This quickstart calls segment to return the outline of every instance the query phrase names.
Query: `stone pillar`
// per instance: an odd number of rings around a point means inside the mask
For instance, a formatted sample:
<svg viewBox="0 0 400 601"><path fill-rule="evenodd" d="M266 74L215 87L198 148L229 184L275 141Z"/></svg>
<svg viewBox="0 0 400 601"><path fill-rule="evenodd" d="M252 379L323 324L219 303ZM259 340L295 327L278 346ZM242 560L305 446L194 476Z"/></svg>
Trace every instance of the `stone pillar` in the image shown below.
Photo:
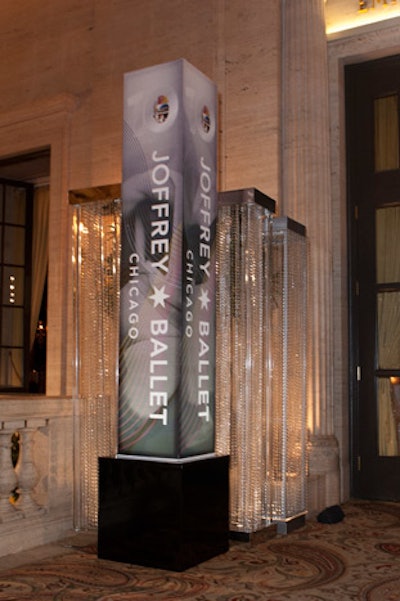
<svg viewBox="0 0 400 601"><path fill-rule="evenodd" d="M340 498L338 448L333 425L333 389L332 275L332 217L330 181L328 69L327 46L325 31L324 8L325 0L284 0L282 4L282 95L282 195L281 212L306 226L309 247L308 280L308 380L307 385L309 444L309 510L318 510L322 506L338 503Z"/></svg>

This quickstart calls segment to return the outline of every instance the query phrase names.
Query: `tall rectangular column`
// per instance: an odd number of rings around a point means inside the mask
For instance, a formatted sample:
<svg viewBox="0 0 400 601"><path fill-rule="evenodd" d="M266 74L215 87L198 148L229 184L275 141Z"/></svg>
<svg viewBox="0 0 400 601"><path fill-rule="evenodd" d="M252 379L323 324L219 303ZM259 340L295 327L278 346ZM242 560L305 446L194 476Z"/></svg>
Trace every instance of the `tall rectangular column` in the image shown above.
<svg viewBox="0 0 400 601"><path fill-rule="evenodd" d="M212 82L183 59L125 75L123 154L119 386L119 450L117 458L99 458L99 557L176 570L183 570L228 549L229 457L214 455L215 377L215 264L216 192L216 88Z"/></svg>
<svg viewBox="0 0 400 601"><path fill-rule="evenodd" d="M214 247L216 215L216 87L209 79L183 59L125 74L123 152L120 350L119 436L119 454L180 458L214 452L215 340L215 270Z"/></svg>

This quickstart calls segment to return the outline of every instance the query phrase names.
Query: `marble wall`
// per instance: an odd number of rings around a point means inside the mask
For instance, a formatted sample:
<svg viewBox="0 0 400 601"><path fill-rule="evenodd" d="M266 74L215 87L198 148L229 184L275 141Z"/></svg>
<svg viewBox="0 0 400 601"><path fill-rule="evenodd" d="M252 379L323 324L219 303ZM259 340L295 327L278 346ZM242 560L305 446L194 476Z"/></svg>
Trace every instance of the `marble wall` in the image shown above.
<svg viewBox="0 0 400 601"><path fill-rule="evenodd" d="M65 327L71 315L70 246L69 231L68 190L119 183L121 178L123 74L129 71L184 57L218 84L220 105L219 136L219 188L257 187L274 198L279 198L280 72L280 3L251 0L245 5L239 0L170 0L167 8L161 1L125 0L89 0L83 3L78 0L32 0L28 6L5 0L0 5L0 35L2 50L0 54L0 125L1 129L0 158L47 146L52 146L49 299L49 343L48 394L70 394L72 390L72 337Z"/></svg>
<svg viewBox="0 0 400 601"><path fill-rule="evenodd" d="M126 0L89 0L83 3L78 0L32 0L28 7L10 0L3 0L0 9L0 30L3 50L0 54L0 80L1 84L0 113L4 114L17 106L45 101L62 93L69 93L77 99L76 109L71 113L68 185L72 189L119 182L121 178L121 152L123 73L170 60L185 58L217 83L220 96L220 167L222 187L257 186L276 198L278 194L279 155L278 150L279 129L280 29L279 3L251 0L244 5L240 0L171 0L166 4L160 1ZM26 140L27 149L35 144L34 140Z"/></svg>

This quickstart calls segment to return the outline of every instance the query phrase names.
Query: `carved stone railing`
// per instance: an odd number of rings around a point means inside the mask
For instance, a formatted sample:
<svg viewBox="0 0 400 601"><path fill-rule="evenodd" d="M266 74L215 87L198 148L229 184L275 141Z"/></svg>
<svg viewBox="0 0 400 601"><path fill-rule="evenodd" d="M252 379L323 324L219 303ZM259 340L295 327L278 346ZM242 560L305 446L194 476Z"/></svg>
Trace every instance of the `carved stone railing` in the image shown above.
<svg viewBox="0 0 400 601"><path fill-rule="evenodd" d="M19 551L59 539L73 529L74 474L73 462L74 421L73 400L63 398L50 398L28 395L23 397L19 396L0 396L0 556Z"/></svg>

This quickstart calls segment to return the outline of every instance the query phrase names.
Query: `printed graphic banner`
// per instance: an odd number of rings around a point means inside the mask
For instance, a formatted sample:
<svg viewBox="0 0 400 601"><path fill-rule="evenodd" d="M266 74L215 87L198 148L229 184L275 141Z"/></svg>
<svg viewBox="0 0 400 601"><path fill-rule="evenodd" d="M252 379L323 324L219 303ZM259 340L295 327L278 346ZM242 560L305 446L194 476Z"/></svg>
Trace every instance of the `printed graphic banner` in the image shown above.
<svg viewBox="0 0 400 601"><path fill-rule="evenodd" d="M125 74L124 105L122 215L119 420L119 454L180 458L214 452L215 351L215 259L216 193L216 86L184 59Z"/></svg>

